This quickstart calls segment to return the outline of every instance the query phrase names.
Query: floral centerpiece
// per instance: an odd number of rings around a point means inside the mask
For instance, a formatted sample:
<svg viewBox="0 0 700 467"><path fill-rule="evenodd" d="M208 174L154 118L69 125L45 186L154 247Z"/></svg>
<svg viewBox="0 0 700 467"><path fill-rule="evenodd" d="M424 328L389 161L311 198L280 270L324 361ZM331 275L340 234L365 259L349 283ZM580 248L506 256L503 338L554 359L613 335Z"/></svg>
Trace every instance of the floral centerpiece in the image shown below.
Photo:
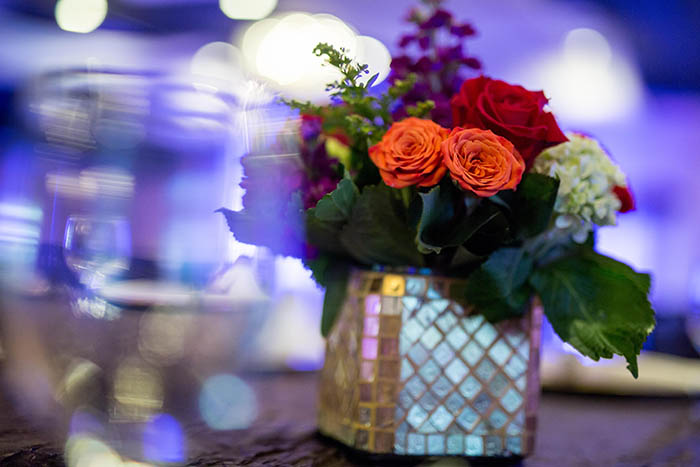
<svg viewBox="0 0 700 467"><path fill-rule="evenodd" d="M557 334L582 354L595 360L622 355L635 378L638 372L636 359L655 322L648 298L650 277L595 251L595 228L616 223L617 214L633 209L634 203L624 174L594 138L578 133L564 133L548 108L545 94L479 74L481 63L464 50L464 39L476 34L471 25L458 22L434 0L425 0L426 10L412 9L408 19L415 31L400 38L401 55L393 58L390 85L381 95L369 91L377 75L370 76L367 65L355 63L344 50L321 43L312 51L343 76L327 86L333 103L320 106L308 102L284 101L301 112L300 157L287 160L244 156L246 194L242 211L221 210L238 241L266 246L276 253L301 257L326 292L321 328L329 343L322 384L320 425L324 433L366 451L414 454L523 455L531 449L537 392L538 300ZM281 219L284 229L269 229Z"/></svg>

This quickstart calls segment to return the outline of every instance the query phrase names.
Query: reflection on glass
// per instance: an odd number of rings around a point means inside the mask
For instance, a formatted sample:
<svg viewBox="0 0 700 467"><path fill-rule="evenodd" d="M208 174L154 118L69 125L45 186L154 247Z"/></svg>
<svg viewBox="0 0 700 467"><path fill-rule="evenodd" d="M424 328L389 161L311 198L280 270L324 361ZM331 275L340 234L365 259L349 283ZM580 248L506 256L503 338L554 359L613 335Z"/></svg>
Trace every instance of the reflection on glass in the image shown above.
<svg viewBox="0 0 700 467"><path fill-rule="evenodd" d="M124 218L105 218L77 215L68 217L65 232L64 256L68 265L79 277L80 282L89 288L94 289L103 286L108 278L113 277L126 269L130 251L129 222Z"/></svg>

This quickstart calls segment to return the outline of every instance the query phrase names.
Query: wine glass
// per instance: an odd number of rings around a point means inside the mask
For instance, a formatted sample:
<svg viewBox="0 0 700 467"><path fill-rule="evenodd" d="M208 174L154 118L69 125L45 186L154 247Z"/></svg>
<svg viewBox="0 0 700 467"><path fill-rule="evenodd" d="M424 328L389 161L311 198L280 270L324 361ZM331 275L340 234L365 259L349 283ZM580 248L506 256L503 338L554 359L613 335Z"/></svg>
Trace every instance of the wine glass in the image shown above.
<svg viewBox="0 0 700 467"><path fill-rule="evenodd" d="M64 242L64 257L69 268L78 275L79 281L89 289L96 289L102 287L109 278L117 276L127 269L130 255L130 236L129 221L123 217L103 217L87 215L70 215L66 223Z"/></svg>

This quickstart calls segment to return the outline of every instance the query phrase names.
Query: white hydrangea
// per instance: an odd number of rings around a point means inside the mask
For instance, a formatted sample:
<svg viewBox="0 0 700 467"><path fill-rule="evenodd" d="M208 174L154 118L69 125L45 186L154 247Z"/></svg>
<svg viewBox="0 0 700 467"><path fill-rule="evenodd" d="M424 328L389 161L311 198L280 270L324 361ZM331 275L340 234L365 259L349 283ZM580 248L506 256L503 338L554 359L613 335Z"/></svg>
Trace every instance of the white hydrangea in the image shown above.
<svg viewBox="0 0 700 467"><path fill-rule="evenodd" d="M585 241L594 224L600 226L616 224L616 215L622 204L613 191L614 186L626 186L625 176L617 165L613 163L609 157L596 140L579 134L567 133L569 141L543 151L535 160L532 171L560 179L560 184L554 209L557 214L555 218L555 225L558 229L567 230L571 233L574 241L581 243Z"/></svg>

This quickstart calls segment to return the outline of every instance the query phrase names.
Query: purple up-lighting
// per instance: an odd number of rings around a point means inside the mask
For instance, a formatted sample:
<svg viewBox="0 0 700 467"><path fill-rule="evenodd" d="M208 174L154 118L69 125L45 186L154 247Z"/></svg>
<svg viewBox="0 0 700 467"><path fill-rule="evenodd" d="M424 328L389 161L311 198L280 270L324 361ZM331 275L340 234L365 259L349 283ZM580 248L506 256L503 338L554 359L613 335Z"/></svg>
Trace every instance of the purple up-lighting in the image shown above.
<svg viewBox="0 0 700 467"><path fill-rule="evenodd" d="M184 434L181 426L175 418L168 414L158 414L151 419L146 425L143 430L143 458L150 462L165 463L176 463L184 461L186 449Z"/></svg>

